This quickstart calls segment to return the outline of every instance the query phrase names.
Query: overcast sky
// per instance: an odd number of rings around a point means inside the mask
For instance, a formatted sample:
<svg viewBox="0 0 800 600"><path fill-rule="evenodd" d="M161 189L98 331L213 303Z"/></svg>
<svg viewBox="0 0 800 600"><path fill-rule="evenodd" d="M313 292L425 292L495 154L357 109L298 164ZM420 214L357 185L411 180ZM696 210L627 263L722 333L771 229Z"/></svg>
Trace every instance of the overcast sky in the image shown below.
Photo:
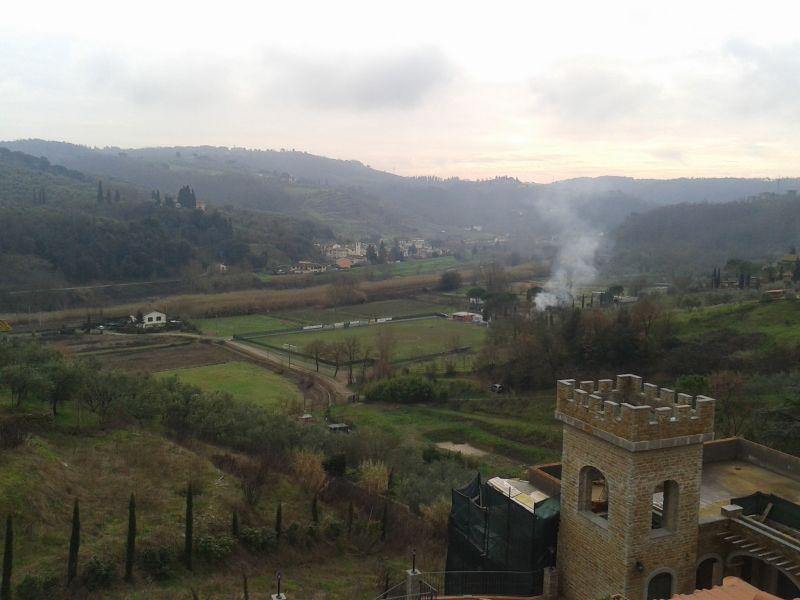
<svg viewBox="0 0 800 600"><path fill-rule="evenodd" d="M474 178L507 174L540 183L572 176L612 174L663 178L681 176L800 176L800 2L704 1L479 2L426 0L206 2L69 2L48 0L5 5L0 18L0 139L36 137L100 146L213 145L300 149L337 158L354 158L378 168L404 174L455 175Z"/></svg>

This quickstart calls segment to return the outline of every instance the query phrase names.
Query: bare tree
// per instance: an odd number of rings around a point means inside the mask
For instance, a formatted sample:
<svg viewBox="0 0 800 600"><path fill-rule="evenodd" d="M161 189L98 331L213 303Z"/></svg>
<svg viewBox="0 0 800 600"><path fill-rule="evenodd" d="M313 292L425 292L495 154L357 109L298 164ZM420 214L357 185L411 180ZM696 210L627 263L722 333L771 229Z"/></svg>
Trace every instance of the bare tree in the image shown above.
<svg viewBox="0 0 800 600"><path fill-rule="evenodd" d="M711 393L718 403L718 411L723 421L726 435L735 436L741 435L751 424L757 403L744 392L745 380L741 374L730 371L719 371L710 376Z"/></svg>
<svg viewBox="0 0 800 600"><path fill-rule="evenodd" d="M319 372L319 368L320 358L326 354L327 349L327 345L323 340L316 338L307 343L304 348L305 353L311 356L315 361L316 371Z"/></svg>
<svg viewBox="0 0 800 600"><path fill-rule="evenodd" d="M348 384L352 384L354 382L353 377L353 365L359 355L361 345L359 340L356 336L352 335L343 340L344 353L348 363Z"/></svg>
<svg viewBox="0 0 800 600"><path fill-rule="evenodd" d="M377 354L377 361L375 369L377 378L383 378L391 375L393 357L397 344L397 339L395 333L390 328L384 327L379 330L375 342Z"/></svg>

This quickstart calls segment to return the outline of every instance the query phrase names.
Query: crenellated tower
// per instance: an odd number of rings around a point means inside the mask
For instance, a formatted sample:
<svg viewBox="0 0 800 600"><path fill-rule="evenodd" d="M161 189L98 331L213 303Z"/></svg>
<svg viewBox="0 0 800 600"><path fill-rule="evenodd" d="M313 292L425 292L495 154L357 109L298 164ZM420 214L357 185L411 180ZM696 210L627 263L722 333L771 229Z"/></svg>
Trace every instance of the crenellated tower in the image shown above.
<svg viewBox="0 0 800 600"><path fill-rule="evenodd" d="M647 383L636 375L620 375L614 380L586 381L562 380L557 383L556 418L564 424L558 564L562 595L569 600L590 600L619 593L632 600L645 600L692 592L694 586L703 441L713 439L714 400L704 396L695 397Z"/></svg>

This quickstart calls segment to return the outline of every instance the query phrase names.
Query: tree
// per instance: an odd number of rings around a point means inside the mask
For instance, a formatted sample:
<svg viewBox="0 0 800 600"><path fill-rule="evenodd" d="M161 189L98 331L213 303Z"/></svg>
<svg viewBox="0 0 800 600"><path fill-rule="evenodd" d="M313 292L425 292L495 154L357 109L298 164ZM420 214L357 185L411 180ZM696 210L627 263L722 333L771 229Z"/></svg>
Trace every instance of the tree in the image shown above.
<svg viewBox="0 0 800 600"><path fill-rule="evenodd" d="M235 510L232 512L231 531L232 537L235 539L239 537L240 531L238 516L238 514Z"/></svg>
<svg viewBox="0 0 800 600"><path fill-rule="evenodd" d="M277 540L280 540L282 533L282 503L279 501L276 511L275 532Z"/></svg>
<svg viewBox="0 0 800 600"><path fill-rule="evenodd" d="M54 417L57 415L57 409L59 405L63 405L71 400L77 395L83 384L85 375L83 367L77 364L59 361L48 364L46 368L51 386L49 397L52 412Z"/></svg>
<svg viewBox="0 0 800 600"><path fill-rule="evenodd" d="M375 366L375 376L378 378L384 378L390 376L392 368L391 366L394 352L397 344L397 338L392 329L384 327L379 329L375 339L375 345L377 353L377 362Z"/></svg>
<svg viewBox="0 0 800 600"><path fill-rule="evenodd" d="M112 372L99 372L90 377L84 378L84 383L80 390L80 398L91 411L101 417L107 416L111 407L117 404L129 391L132 381L122 373Z"/></svg>
<svg viewBox="0 0 800 600"><path fill-rule="evenodd" d="M121 199L119 189L116 189L114 195L114 201L115 203L119 203Z"/></svg>
<svg viewBox="0 0 800 600"><path fill-rule="evenodd" d="M386 264L388 257L388 251L386 246L385 241L381 240L379 245L378 252L378 264Z"/></svg>
<svg viewBox="0 0 800 600"><path fill-rule="evenodd" d="M453 291L459 288L462 283L461 275L456 271L445 271L440 277L439 288L443 291Z"/></svg>
<svg viewBox="0 0 800 600"><path fill-rule="evenodd" d="M510 284L508 276L504 268L500 265L496 263L492 263L484 268L483 271L484 286L489 293L497 293L506 292L508 289Z"/></svg>
<svg viewBox="0 0 800 600"><path fill-rule="evenodd" d="M133 568L135 556L136 524L136 513L135 498L132 492L129 501L128 528L126 546L125 581L132 582L133 578Z"/></svg>
<svg viewBox="0 0 800 600"><path fill-rule="evenodd" d="M78 564L78 558L80 546L80 515L78 498L74 502L71 533L69 547L67 573L67 579L69 585L77 577Z"/></svg>
<svg viewBox="0 0 800 600"><path fill-rule="evenodd" d="M354 505L351 499L348 506L347 521L347 537L350 538L352 531L353 524L354 520Z"/></svg>
<svg viewBox="0 0 800 600"><path fill-rule="evenodd" d="M315 525L319 524L318 498L318 494L315 493L312 500L311 509L311 513L312 521Z"/></svg>
<svg viewBox="0 0 800 600"><path fill-rule="evenodd" d="M388 501L384 502L382 518L381 523L381 541L385 541L387 536L388 528Z"/></svg>
<svg viewBox="0 0 800 600"><path fill-rule="evenodd" d="M316 371L319 372L319 366L320 358L326 353L327 345L322 339L316 338L308 342L304 349L305 353L312 357L315 361Z"/></svg>
<svg viewBox="0 0 800 600"><path fill-rule="evenodd" d="M11 393L11 399L12 405L19 406L33 396L43 399L49 398L53 388L52 384L49 379L38 370L32 366L27 364L15 364L6 366L2 370L2 375L1 379L9 389Z"/></svg>
<svg viewBox="0 0 800 600"><path fill-rule="evenodd" d="M102 183L99 179L97 189L96 200L97 204L103 204L104 200L104 196Z"/></svg>
<svg viewBox="0 0 800 600"><path fill-rule="evenodd" d="M243 599L245 600L249 600L249 597L248 580L247 576L244 572L242 576L243 580Z"/></svg>
<svg viewBox="0 0 800 600"><path fill-rule="evenodd" d="M111 204L112 198L110 189L107 189L105 193L105 201L107 204Z"/></svg>
<svg viewBox="0 0 800 600"><path fill-rule="evenodd" d="M757 404L745 392L745 379L741 374L730 371L719 371L712 374L709 379L711 394L717 402L717 411L722 420L725 434L729 436L740 436L750 424Z"/></svg>
<svg viewBox="0 0 800 600"><path fill-rule="evenodd" d="M193 492L192 483L189 481L186 497L185 520L185 537L184 558L186 566L192 572L193 532Z"/></svg>
<svg viewBox="0 0 800 600"><path fill-rule="evenodd" d="M366 257L367 261L371 264L378 264L378 257L376 249L374 244L368 244L366 251Z"/></svg>
<svg viewBox="0 0 800 600"><path fill-rule="evenodd" d="M353 377L353 365L358 357L360 349L360 339L353 335L348 337L343 340L343 346L348 363L348 384L352 384L354 382Z"/></svg>
<svg viewBox="0 0 800 600"><path fill-rule="evenodd" d="M343 341L337 341L326 346L326 355L334 364L335 370L333 376L335 378L337 377L340 367L342 359L346 354L346 350Z"/></svg>
<svg viewBox="0 0 800 600"><path fill-rule="evenodd" d="M0 584L0 600L11 600L12 595L11 588L11 583L13 560L13 533L12 518L9 514L6 521L5 537L3 563L2 578L2 584Z"/></svg>

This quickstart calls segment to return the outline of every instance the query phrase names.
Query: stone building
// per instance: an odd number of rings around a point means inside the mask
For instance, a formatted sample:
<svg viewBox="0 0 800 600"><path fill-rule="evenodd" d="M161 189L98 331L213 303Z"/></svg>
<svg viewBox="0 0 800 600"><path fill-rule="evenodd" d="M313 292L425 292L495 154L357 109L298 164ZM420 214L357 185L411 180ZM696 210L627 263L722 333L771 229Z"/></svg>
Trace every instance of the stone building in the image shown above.
<svg viewBox="0 0 800 600"><path fill-rule="evenodd" d="M527 481L513 484L525 495L531 512L552 511L552 500L560 500L555 567L532 562L528 567L536 584L524 595L579 600L620 597L630 600L663 599L721 585L732 576L782 599L800 598L800 459L741 438L714 440L714 400L703 396L694 397L646 383L634 375L620 375L615 380L586 381L564 380L557 382L556 419L563 423L562 463L530 467ZM459 532L451 527L450 548L457 547ZM481 503L476 497L472 511L480 517Z"/></svg>

